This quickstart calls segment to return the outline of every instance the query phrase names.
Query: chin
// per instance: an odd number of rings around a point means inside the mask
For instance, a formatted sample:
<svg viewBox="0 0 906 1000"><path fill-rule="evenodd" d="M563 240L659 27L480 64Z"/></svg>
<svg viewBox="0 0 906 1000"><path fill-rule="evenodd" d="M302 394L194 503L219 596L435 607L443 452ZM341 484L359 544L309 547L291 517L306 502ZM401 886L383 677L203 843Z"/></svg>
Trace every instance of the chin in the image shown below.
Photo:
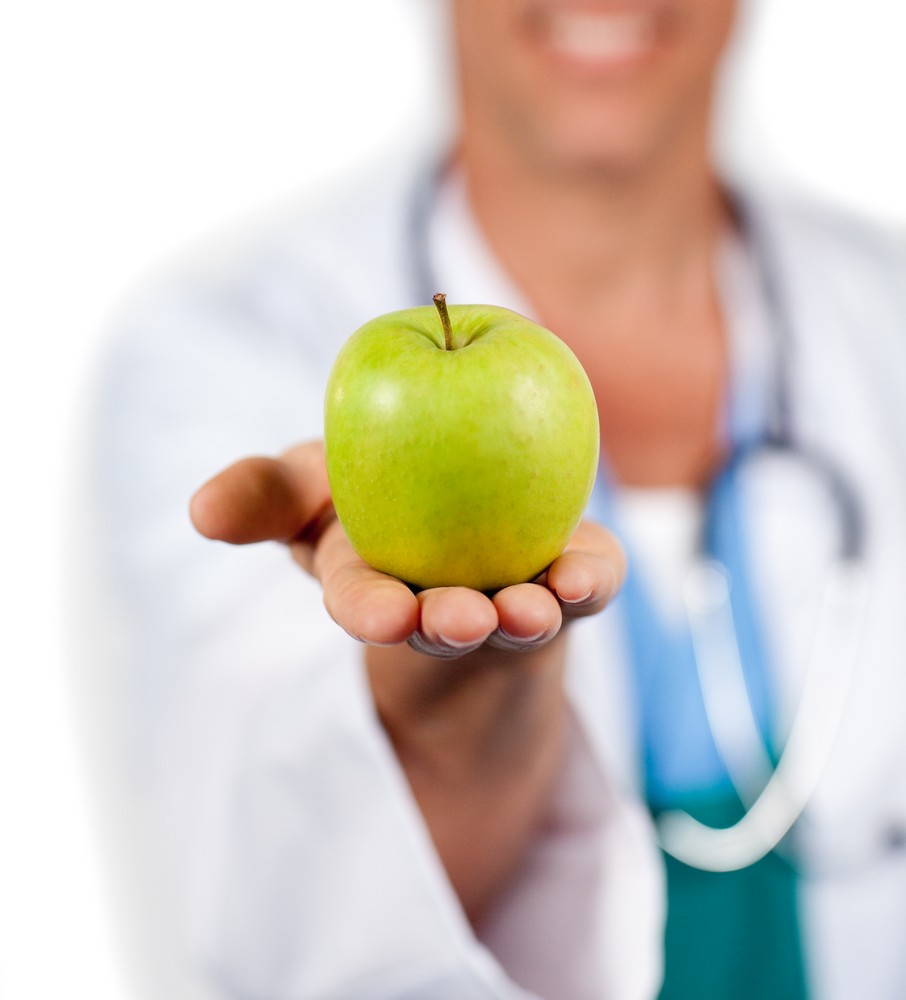
<svg viewBox="0 0 906 1000"><path fill-rule="evenodd" d="M688 141L692 134L688 129L689 122L687 116L664 114L643 114L634 108L620 113L590 115L580 119L567 116L554 121L535 121L525 136L527 154L543 170L553 171L561 175L612 177L616 179L628 179L646 172L679 141ZM707 128L706 119L702 118L703 129Z"/></svg>

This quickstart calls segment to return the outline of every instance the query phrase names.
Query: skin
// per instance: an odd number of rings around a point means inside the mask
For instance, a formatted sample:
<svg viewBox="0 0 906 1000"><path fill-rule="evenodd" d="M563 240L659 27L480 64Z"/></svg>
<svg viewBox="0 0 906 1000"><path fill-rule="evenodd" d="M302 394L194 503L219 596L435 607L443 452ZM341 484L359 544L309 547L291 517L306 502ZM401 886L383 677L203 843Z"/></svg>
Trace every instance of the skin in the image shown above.
<svg viewBox="0 0 906 1000"><path fill-rule="evenodd" d="M287 545L298 565L322 584L326 609L340 626L362 642L377 711L395 746L441 856L467 914L476 923L511 874L540 821L561 762L566 706L561 682L564 662L561 628L570 618L599 613L618 589L626 570L623 552L615 538L599 526L583 521L563 555L552 564L542 582L507 587L491 597L465 588L437 588L414 595L406 585L369 567L354 553L332 511L321 442L299 444L280 458L249 458L232 465L203 486L192 499L190 513L196 528L207 537L241 545L275 539Z"/></svg>
<svg viewBox="0 0 906 1000"><path fill-rule="evenodd" d="M452 7L460 76L463 126L453 164L464 173L472 206L487 241L518 286L527 291L536 316L570 345L582 362L596 391L602 427L602 450L618 480L640 486L703 484L724 447L714 434L725 382L725 342L713 271L715 246L732 221L709 161L708 144L715 71L732 25L734 4L728 0L629 0L622 2L547 0L461 0ZM658 17L658 42L641 61L592 69L558 61L532 34L533 21L562 7L590 10L652 10Z"/></svg>
<svg viewBox="0 0 906 1000"><path fill-rule="evenodd" d="M617 478L636 485L701 485L724 450L716 429L725 382L725 339L713 276L714 250L732 221L708 162L707 138L714 74L734 16L731 0L629 0L620 4L582 0L583 10L653 10L657 38L638 59L589 64L552 55L541 28L566 0L456 0L451 10L460 86L461 129L452 164L464 174L473 211L491 248L530 298L540 320L570 344L590 375L602 417L602 448ZM361 641L377 712L392 741L450 878L469 918L478 927L543 823L563 760L568 712L562 684L567 621L603 610L623 579L626 565L618 540L598 526L583 522L566 551L539 581L505 589L491 597L461 588L434 589L415 595L401 582L373 571L356 557L332 514L321 445L312 441L278 458L239 461L203 487L192 500L191 516L201 534L234 543L282 540L302 569L321 582L327 610L343 629Z"/></svg>

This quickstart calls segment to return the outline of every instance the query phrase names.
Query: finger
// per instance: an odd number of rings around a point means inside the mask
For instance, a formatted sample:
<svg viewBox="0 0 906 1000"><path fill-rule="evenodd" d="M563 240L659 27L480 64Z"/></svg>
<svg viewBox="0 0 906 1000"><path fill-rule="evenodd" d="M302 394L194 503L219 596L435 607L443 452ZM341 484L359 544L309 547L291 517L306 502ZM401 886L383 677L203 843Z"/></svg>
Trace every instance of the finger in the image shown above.
<svg viewBox="0 0 906 1000"><path fill-rule="evenodd" d="M624 550L614 535L602 526L583 520L564 552L549 568L546 575L546 584L559 600L564 616L575 617L594 614L602 610L621 588L626 572L626 558Z"/></svg>
<svg viewBox="0 0 906 1000"><path fill-rule="evenodd" d="M562 623L562 614L556 596L548 589L533 582L507 587L495 594L493 600L498 615L499 627L489 641L491 645L503 649L533 649L545 644L557 634Z"/></svg>
<svg viewBox="0 0 906 1000"><path fill-rule="evenodd" d="M329 506L330 496L321 442L310 442L295 447L279 458L252 457L241 460L216 475L199 489L190 501L190 516L197 530L206 537L241 544L272 540L287 540L302 531Z"/></svg>
<svg viewBox="0 0 906 1000"><path fill-rule="evenodd" d="M410 589L398 579L379 572L368 565L354 552L339 523L335 520L327 526L313 559L306 550L303 558L310 559L311 570L322 585L325 605L328 612L341 628L358 640L373 645L392 645L405 642L419 626L419 601ZM305 542L294 542L289 546L294 555L308 548Z"/></svg>
<svg viewBox="0 0 906 1000"><path fill-rule="evenodd" d="M491 600L480 592L462 587L428 589L417 596L420 607L420 627L410 640L410 645L419 650L433 656L448 658L464 655L480 647L498 626L497 612Z"/></svg>

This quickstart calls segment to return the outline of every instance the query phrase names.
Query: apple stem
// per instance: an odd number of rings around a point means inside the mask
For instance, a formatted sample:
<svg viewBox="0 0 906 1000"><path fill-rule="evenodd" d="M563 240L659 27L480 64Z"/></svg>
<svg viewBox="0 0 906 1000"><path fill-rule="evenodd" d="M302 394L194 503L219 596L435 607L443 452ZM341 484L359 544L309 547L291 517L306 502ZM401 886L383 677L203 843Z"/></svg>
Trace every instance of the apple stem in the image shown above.
<svg viewBox="0 0 906 1000"><path fill-rule="evenodd" d="M446 304L446 297L444 293L438 293L433 296L433 300L439 314L444 334L445 348L448 351L453 350L452 333L452 328Z"/></svg>

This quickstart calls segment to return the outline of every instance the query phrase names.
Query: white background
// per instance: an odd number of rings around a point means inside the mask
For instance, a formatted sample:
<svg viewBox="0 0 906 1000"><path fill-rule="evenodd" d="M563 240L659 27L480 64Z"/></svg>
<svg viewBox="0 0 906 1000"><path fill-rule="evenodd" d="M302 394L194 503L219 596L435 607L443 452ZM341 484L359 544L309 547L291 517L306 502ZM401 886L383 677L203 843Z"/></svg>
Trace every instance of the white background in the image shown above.
<svg viewBox="0 0 906 1000"><path fill-rule="evenodd" d="M128 287L171 254L213 230L320 182L418 131L438 86L432 76L436 58L426 16L439 0L32 0L15 5L8 0L0 17L0 441L2 459L0 570L0 1000L117 1000L133 996L102 856L96 795L84 754L91 718L67 651L62 559L71 467L88 374L108 317ZM721 147L745 170L783 180L886 223L906 226L906 61L901 57L906 7L892 0L751 0L746 20L752 22L732 80Z"/></svg>

